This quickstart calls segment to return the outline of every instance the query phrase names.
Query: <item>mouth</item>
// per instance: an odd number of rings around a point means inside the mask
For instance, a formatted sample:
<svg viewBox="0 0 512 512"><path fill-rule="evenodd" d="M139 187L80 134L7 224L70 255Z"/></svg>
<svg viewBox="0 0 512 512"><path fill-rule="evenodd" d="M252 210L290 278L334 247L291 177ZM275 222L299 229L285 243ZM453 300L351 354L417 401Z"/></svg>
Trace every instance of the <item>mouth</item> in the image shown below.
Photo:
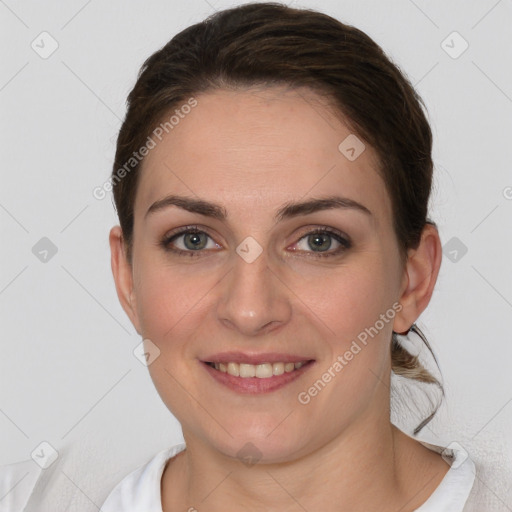
<svg viewBox="0 0 512 512"><path fill-rule="evenodd" d="M315 359L305 359L301 361L289 362L282 361L270 362L266 362L255 364L227 360L223 361L200 361L202 366L216 382L238 393L251 394L267 393L282 388L297 379L312 367L315 363Z"/></svg>

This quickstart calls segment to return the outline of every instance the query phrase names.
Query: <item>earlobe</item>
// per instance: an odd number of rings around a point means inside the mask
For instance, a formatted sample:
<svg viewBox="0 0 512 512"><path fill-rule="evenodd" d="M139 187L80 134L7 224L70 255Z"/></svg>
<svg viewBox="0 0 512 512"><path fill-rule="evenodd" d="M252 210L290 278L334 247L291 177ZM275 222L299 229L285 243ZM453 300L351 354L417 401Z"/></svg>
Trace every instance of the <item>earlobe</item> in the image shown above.
<svg viewBox="0 0 512 512"><path fill-rule="evenodd" d="M122 231L120 226L114 226L111 230L109 236L109 241L111 252L111 267L118 297L121 305L138 333L140 334L140 327L137 312L133 280L132 265L127 261Z"/></svg>
<svg viewBox="0 0 512 512"><path fill-rule="evenodd" d="M437 228L431 224L426 224L418 248L409 252L408 260L405 267L399 301L402 307L395 317L393 330L398 333L405 333L417 319L427 306L430 301L439 272L442 258L442 248Z"/></svg>

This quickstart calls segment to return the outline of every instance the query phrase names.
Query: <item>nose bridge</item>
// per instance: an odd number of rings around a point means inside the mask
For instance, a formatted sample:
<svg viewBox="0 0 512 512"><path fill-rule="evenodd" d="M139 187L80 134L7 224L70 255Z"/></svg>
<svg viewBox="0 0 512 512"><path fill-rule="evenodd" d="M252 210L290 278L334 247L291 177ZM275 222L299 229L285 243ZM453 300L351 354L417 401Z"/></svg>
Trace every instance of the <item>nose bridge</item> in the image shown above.
<svg viewBox="0 0 512 512"><path fill-rule="evenodd" d="M268 253L260 246L255 244L253 240L246 239L237 247L236 254L233 254L233 267L224 283L217 307L217 314L220 321L234 328L247 335L255 335L272 325L276 326L284 323L288 320L290 313L290 305L285 289L269 267Z"/></svg>

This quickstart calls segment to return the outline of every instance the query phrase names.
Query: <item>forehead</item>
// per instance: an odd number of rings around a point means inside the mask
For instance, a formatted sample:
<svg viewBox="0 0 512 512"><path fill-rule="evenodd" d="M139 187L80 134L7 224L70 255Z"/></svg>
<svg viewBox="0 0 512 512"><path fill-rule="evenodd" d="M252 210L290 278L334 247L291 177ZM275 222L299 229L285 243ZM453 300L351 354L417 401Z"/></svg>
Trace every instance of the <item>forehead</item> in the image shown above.
<svg viewBox="0 0 512 512"><path fill-rule="evenodd" d="M186 112L159 140L153 137L157 144L144 159L136 197L135 216L143 216L153 202L168 194L181 194L225 204L228 212L255 209L260 213L268 211L269 216L284 203L315 196L342 195L364 204L379 218L390 215L390 204L382 181L377 171L379 161L376 153L369 145L361 146L362 142L318 96L309 90L287 90L282 87L236 91L218 90L194 96L198 105ZM355 148L357 158L353 159L354 151L346 153L347 145Z"/></svg>

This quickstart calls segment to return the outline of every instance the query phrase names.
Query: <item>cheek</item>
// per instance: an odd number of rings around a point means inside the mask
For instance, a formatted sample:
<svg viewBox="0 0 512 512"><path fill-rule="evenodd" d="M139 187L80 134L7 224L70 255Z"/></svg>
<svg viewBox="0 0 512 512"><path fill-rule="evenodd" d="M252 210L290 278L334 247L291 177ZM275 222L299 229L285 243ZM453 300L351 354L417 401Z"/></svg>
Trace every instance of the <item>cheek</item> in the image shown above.
<svg viewBox="0 0 512 512"><path fill-rule="evenodd" d="M384 375L389 361L389 346L395 311L392 306L394 301L390 271L386 272L383 265L380 261L367 258L364 265L352 265L328 279L318 280L316 286L309 286L303 289L301 293L308 297L308 304L316 317L322 320L321 324L326 327L324 340L328 348L329 355L326 361L319 370L320 374L331 369L331 373L336 375L331 391L344 397L340 404L349 402L357 397L368 396L373 392L378 376ZM328 392L324 397L327 401Z"/></svg>
<svg viewBox="0 0 512 512"><path fill-rule="evenodd" d="M204 300L206 291L213 286L215 281L210 282L211 277L199 276L188 271L186 275L176 266L172 267L151 261L146 261L140 267L137 295L138 311L143 337L149 339L159 349L159 356L147 367L154 385L162 400L173 414L182 417L182 411L191 409L190 397L184 390L196 388L194 366L196 362L192 353L194 345L191 341L197 326L203 324L199 317L205 306Z"/></svg>
<svg viewBox="0 0 512 512"><path fill-rule="evenodd" d="M328 339L334 340L334 344L343 349L346 343L375 324L379 319L391 306L393 301L392 288L391 284L386 281L386 274L381 264L366 258L362 264L346 266L328 274L318 275L313 279L302 279L293 284L294 292L306 306L312 321L316 318L316 323L324 326Z"/></svg>
<svg viewBox="0 0 512 512"><path fill-rule="evenodd" d="M312 407L319 411L327 411L333 425L339 425L365 410L378 389L387 390L386 378L390 357L389 347L395 311L392 307L393 299L381 269L366 265L360 268L351 267L347 274L336 279L325 281L323 302L318 293L308 298L316 305L315 313L329 329L324 339L328 348L328 355L318 369L303 391L312 398Z"/></svg>
<svg viewBox="0 0 512 512"><path fill-rule="evenodd" d="M141 323L143 335L149 338L154 338L157 344L172 339L180 339L175 335L187 323L187 319L201 310L203 296L207 290L214 286L215 282L211 274L207 276L191 271L189 267L184 269L176 265L170 265L149 258L141 261L136 273L135 283L139 318Z"/></svg>

